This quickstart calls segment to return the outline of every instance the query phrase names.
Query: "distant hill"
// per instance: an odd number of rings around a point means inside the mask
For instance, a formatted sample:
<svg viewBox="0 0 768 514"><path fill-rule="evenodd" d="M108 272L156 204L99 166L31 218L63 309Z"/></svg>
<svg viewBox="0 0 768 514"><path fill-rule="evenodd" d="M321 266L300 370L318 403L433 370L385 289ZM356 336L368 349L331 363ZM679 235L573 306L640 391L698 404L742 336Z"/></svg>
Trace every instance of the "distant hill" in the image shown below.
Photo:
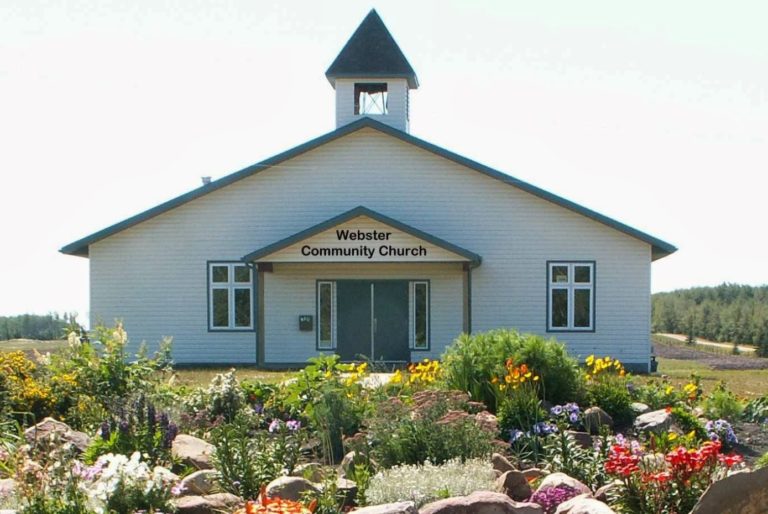
<svg viewBox="0 0 768 514"><path fill-rule="evenodd" d="M54 340L63 338L65 334L65 328L76 321L75 316L67 314L61 315L55 313L43 315L27 314L15 316L0 316L0 341L14 339Z"/></svg>
<svg viewBox="0 0 768 514"><path fill-rule="evenodd" d="M768 285L760 286L752 286L725 283L714 287L697 287L652 295L652 331L691 335L715 341L753 344L758 347L758 353L763 356L768 356Z"/></svg>

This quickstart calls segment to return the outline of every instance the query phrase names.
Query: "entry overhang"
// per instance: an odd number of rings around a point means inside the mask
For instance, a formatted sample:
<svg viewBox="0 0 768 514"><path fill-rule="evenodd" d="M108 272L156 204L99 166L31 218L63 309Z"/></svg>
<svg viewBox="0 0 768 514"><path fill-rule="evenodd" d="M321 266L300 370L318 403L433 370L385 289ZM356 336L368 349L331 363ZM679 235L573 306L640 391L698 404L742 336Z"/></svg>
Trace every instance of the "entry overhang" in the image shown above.
<svg viewBox="0 0 768 514"><path fill-rule="evenodd" d="M243 257L241 261L262 263L370 262L457 262L473 268L481 264L481 256L444 240L362 206L355 208L253 252Z"/></svg>

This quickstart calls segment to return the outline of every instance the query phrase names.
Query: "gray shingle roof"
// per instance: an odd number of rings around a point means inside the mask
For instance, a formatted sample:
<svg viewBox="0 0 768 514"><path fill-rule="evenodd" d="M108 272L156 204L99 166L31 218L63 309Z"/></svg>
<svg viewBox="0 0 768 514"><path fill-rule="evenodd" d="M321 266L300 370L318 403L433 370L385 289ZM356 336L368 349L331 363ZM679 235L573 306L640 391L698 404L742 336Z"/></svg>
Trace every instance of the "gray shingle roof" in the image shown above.
<svg viewBox="0 0 768 514"><path fill-rule="evenodd" d="M336 78L406 78L410 88L418 88L418 80L415 72L392 36L375 10L371 10L353 34L326 72L326 76L333 86Z"/></svg>

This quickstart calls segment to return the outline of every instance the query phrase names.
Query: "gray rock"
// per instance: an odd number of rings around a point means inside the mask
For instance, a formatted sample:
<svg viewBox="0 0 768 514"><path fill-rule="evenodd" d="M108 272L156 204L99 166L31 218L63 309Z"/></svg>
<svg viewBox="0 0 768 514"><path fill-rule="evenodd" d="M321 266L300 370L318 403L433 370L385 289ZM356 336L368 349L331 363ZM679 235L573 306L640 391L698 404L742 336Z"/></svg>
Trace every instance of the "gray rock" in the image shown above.
<svg viewBox="0 0 768 514"><path fill-rule="evenodd" d="M569 430L565 432L572 437L579 446L586 449L593 449L593 441L592 437L589 433L585 432Z"/></svg>
<svg viewBox="0 0 768 514"><path fill-rule="evenodd" d="M342 477L338 477L336 483L338 497L343 499L343 506L350 506L355 505L358 489L356 482Z"/></svg>
<svg viewBox="0 0 768 514"><path fill-rule="evenodd" d="M491 462L493 469L498 471L502 473L502 474L508 471L514 470L515 468L509 461L506 457L498 453L493 453L491 457Z"/></svg>
<svg viewBox="0 0 768 514"><path fill-rule="evenodd" d="M419 510L419 514L543 514L543 510L538 504L517 502L511 499L506 494L484 491L479 491L466 496L449 498L431 503L424 506Z"/></svg>
<svg viewBox="0 0 768 514"><path fill-rule="evenodd" d="M203 496L212 494L217 486L217 478L219 474L216 470L205 469L197 471L187 476L181 481L182 491L182 495L199 495Z"/></svg>
<svg viewBox="0 0 768 514"><path fill-rule="evenodd" d="M560 504L554 514L617 514L608 505L585 494L577 496Z"/></svg>
<svg viewBox="0 0 768 514"><path fill-rule="evenodd" d="M454 498L448 498L427 504L419 510L419 514L544 514L543 508L535 503L526 503L516 502L505 494L486 491L478 491L466 496L458 496Z"/></svg>
<svg viewBox="0 0 768 514"><path fill-rule="evenodd" d="M219 514L222 512L230 512L239 506L243 503L242 499L229 493L219 493L205 496L186 496L172 500L177 509L177 514Z"/></svg>
<svg viewBox="0 0 768 514"><path fill-rule="evenodd" d="M199 438L185 434L181 434L176 436L172 444L172 455L183 463L194 467L198 469L211 469L214 467L212 461L212 456L215 450L214 446Z"/></svg>
<svg viewBox="0 0 768 514"><path fill-rule="evenodd" d="M589 494L591 497L591 489L587 486L578 480L569 476L564 473L559 472L550 474L543 478L538 487L536 492L562 485L566 485L574 489L580 494Z"/></svg>
<svg viewBox="0 0 768 514"><path fill-rule="evenodd" d="M592 406L584 411L584 419L583 421L586 431L592 434L598 434L601 426L607 426L608 428L612 428L614 424L612 417L602 409L596 406Z"/></svg>
<svg viewBox="0 0 768 514"><path fill-rule="evenodd" d="M598 489L594 494L594 498L605 503L607 503L610 495L614 492L620 490L622 486L622 482L618 480L615 480L603 486Z"/></svg>
<svg viewBox="0 0 768 514"><path fill-rule="evenodd" d="M90 443L90 438L87 434L74 430L65 423L46 416L40 423L39 423L25 430L25 435L27 440L31 445L45 440L55 432L62 443L70 443L81 452L85 451Z"/></svg>
<svg viewBox="0 0 768 514"><path fill-rule="evenodd" d="M298 477L283 476L276 479L269 483L266 487L265 493L268 498L278 497L282 499L297 501L302 500L304 493L309 492L315 494L320 490L313 484L304 478Z"/></svg>
<svg viewBox="0 0 768 514"><path fill-rule="evenodd" d="M301 477L316 483L323 482L324 476L322 464L315 462L311 462L309 463L301 464L297 466L290 475L297 477Z"/></svg>
<svg viewBox="0 0 768 514"><path fill-rule="evenodd" d="M647 404L639 402L632 402L630 405L631 410L633 411L635 415L639 415L644 414L650 411L650 407Z"/></svg>
<svg viewBox="0 0 768 514"><path fill-rule="evenodd" d="M496 481L497 490L504 493L512 499L518 501L528 500L533 492L525 476L521 471L511 470L502 474Z"/></svg>
<svg viewBox="0 0 768 514"><path fill-rule="evenodd" d="M705 492L694 507L690 514L765 514L768 510L768 466L751 472L744 472L736 473L712 484Z"/></svg>
<svg viewBox="0 0 768 514"><path fill-rule="evenodd" d="M672 424L672 414L667 412L665 409L659 409L654 411L648 412L637 417L634 422L635 429L642 432L648 432L663 433L669 430Z"/></svg>
<svg viewBox="0 0 768 514"><path fill-rule="evenodd" d="M9 478L7 479L0 479L0 498L8 496L14 493L16 489L16 484L15 480Z"/></svg>
<svg viewBox="0 0 768 514"><path fill-rule="evenodd" d="M357 453L353 450L345 454L339 466L339 476L343 478L349 478L352 474L352 469L354 465L355 461L357 457Z"/></svg>
<svg viewBox="0 0 768 514"><path fill-rule="evenodd" d="M366 507L355 510L355 514L417 514L418 510L414 507L414 502L410 501L406 501L404 502L400 502L384 504Z"/></svg>

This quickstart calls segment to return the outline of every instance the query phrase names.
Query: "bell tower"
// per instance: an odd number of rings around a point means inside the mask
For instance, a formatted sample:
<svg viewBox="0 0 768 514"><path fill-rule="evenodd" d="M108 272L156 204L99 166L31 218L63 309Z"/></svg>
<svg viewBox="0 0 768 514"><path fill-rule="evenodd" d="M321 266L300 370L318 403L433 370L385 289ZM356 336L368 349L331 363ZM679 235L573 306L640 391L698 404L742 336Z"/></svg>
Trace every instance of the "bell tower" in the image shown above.
<svg viewBox="0 0 768 514"><path fill-rule="evenodd" d="M338 128L362 117L368 116L405 132L409 131L409 90L418 88L418 79L413 69L375 10L371 10L353 34L326 72L326 76L336 92L336 127Z"/></svg>

